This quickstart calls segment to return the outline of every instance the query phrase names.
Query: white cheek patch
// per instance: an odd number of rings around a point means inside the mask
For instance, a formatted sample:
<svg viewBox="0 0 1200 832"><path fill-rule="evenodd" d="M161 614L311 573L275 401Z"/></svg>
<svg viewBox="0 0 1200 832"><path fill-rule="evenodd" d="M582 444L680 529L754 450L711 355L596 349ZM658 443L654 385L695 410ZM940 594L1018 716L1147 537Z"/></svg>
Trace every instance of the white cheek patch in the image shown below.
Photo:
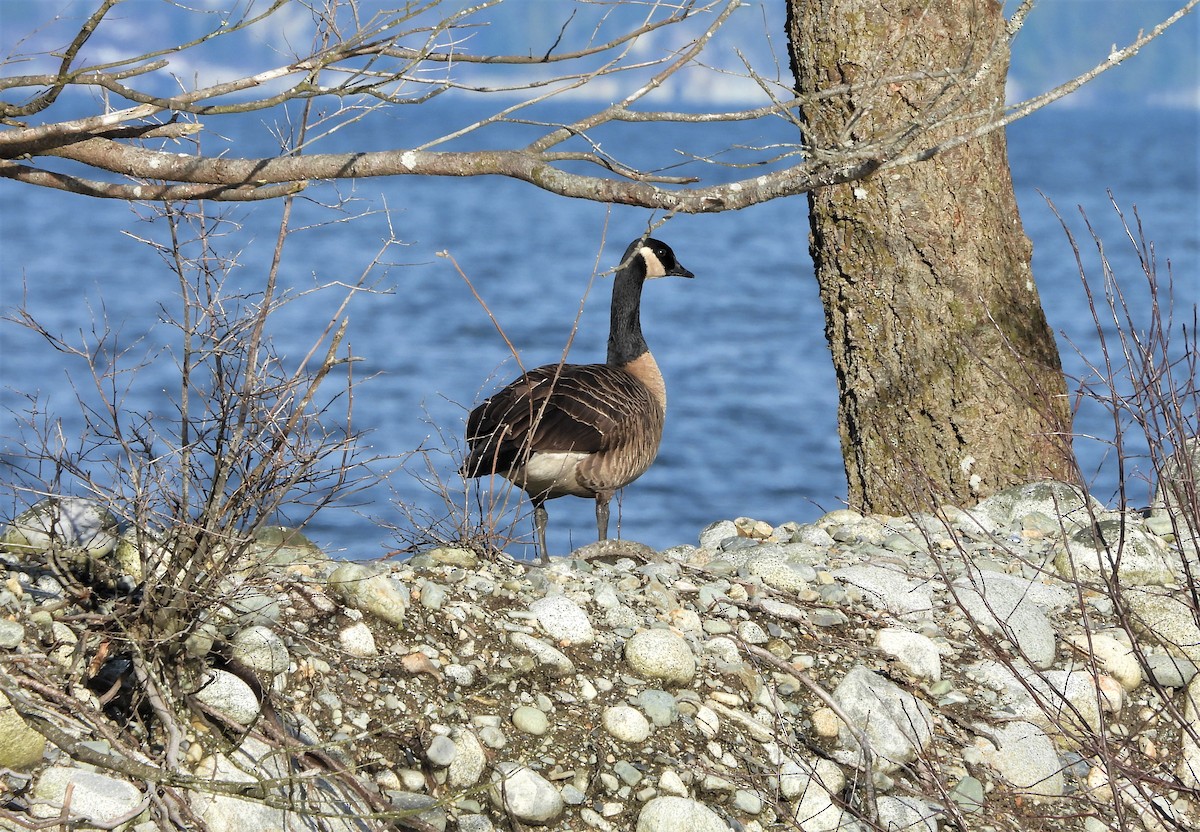
<svg viewBox="0 0 1200 832"><path fill-rule="evenodd" d="M652 249L647 246L643 246L639 252L643 259L646 265L646 278L654 278L663 277L667 274L665 268L658 257Z"/></svg>

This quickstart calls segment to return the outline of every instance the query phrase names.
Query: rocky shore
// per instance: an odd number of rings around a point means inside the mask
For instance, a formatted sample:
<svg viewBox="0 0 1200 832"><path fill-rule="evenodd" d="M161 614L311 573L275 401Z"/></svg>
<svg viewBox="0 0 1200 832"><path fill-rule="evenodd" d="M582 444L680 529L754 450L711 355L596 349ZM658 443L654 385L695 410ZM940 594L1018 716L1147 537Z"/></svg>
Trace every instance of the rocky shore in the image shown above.
<svg viewBox="0 0 1200 832"><path fill-rule="evenodd" d="M1200 628L1195 607L1196 550L1176 516L1112 513L1065 484L1040 483L1007 490L971 508L904 517L865 516L843 509L807 525L738 519L711 524L694 543L657 552L627 541L594 544L540 569L458 548L434 548L398 563L335 562L285 536L265 547L263 561L228 580L209 617L191 630L181 655L201 669L194 681L175 680L193 710L165 751L153 744L152 715L136 712L123 724L104 697L126 684L150 698L155 684L123 681L107 693L77 683L104 668L106 642L89 629L88 607L40 564L30 520L9 529L0 597L0 708L1 828L158 829L168 820L211 830L517 829L712 832L775 830L1190 830L1200 825ZM75 543L100 558L120 548L98 520Z"/></svg>

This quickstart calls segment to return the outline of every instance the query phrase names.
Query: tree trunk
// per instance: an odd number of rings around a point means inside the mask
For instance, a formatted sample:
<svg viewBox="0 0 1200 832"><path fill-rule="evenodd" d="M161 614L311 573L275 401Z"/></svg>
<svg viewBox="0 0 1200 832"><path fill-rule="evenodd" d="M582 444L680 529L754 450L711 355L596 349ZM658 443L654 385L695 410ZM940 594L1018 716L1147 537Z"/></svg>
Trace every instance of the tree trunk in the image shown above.
<svg viewBox="0 0 1200 832"><path fill-rule="evenodd" d="M895 513L930 495L965 505L1009 485L1046 476L1074 480L1069 459L1070 411L1056 343L1042 310L1030 268L1031 245L1022 231L1001 130L921 161L877 172L859 182L822 188L809 194L812 251L840 393L839 426L852 506L865 511ZM1001 5L991 0L788 0L788 35L798 92L807 97L801 111L808 153L858 151L881 162L955 136L1002 113L1008 54ZM845 85L851 88L828 97L812 96Z"/></svg>

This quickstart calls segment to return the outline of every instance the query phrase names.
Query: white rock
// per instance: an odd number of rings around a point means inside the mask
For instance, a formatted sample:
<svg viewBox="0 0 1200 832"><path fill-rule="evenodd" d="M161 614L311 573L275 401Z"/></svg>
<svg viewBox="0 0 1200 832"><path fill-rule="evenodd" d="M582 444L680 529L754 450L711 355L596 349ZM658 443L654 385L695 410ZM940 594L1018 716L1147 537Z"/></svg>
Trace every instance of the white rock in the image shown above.
<svg viewBox="0 0 1200 832"><path fill-rule="evenodd" d="M494 804L513 815L517 820L538 825L544 825L558 818L565 808L565 803L557 788L544 777L528 767L512 762L501 762L496 765L496 774L489 793Z"/></svg>
<svg viewBox="0 0 1200 832"><path fill-rule="evenodd" d="M764 644L769 641L769 637L766 631L758 623L751 621L743 621L737 625L737 632L740 639L749 644Z"/></svg>
<svg viewBox="0 0 1200 832"><path fill-rule="evenodd" d="M282 639L268 627L256 625L241 630L235 634L231 642L232 656L253 670L274 676L286 671L290 664L290 656Z"/></svg>
<svg viewBox="0 0 1200 832"><path fill-rule="evenodd" d="M645 805L639 815L635 832L730 832L730 827L714 812L702 803L688 798L669 796L655 797Z"/></svg>
<svg viewBox="0 0 1200 832"><path fill-rule="evenodd" d="M1047 702L1043 710L1051 712L1046 716L1051 727L1059 720L1067 720L1077 725L1082 720L1087 729L1094 732L1100 730L1101 723L1100 706L1098 699L1097 681L1088 671L1071 671L1053 670L1045 673L1041 679L1035 679L1035 687L1050 689L1045 695ZM1042 720L1033 719L1036 724L1044 724ZM1053 707L1057 701L1059 708Z"/></svg>
<svg viewBox="0 0 1200 832"><path fill-rule="evenodd" d="M379 655L374 637L370 628L365 622L360 620L340 630L339 635L339 641L343 649L352 656L363 658Z"/></svg>
<svg viewBox="0 0 1200 832"><path fill-rule="evenodd" d="M602 716L603 725L607 732L617 740L629 743L639 743L644 741L650 736L651 727L647 718L637 709L627 705L617 705L605 709Z"/></svg>
<svg viewBox="0 0 1200 832"><path fill-rule="evenodd" d="M936 644L926 636L899 628L889 628L877 632L876 645L884 654L895 658L902 668L912 676L935 682L941 680L941 658Z"/></svg>
<svg viewBox="0 0 1200 832"><path fill-rule="evenodd" d="M141 791L130 783L113 777L85 770L61 766L55 766L46 770L38 777L32 796L31 814L37 818L57 817L62 812L68 788L71 789L70 816L85 819L95 825L110 827L119 819L129 817L143 801L144 797Z"/></svg>
<svg viewBox="0 0 1200 832"><path fill-rule="evenodd" d="M937 817L940 813L938 809L916 798L881 795L877 801L880 826L890 832L938 832Z"/></svg>
<svg viewBox="0 0 1200 832"><path fill-rule="evenodd" d="M673 768L668 768L663 770L659 777L658 787L660 791L668 795L686 797L688 793L687 788L680 776Z"/></svg>
<svg viewBox="0 0 1200 832"><path fill-rule="evenodd" d="M209 670L200 688L194 695L197 700L205 704L241 725L250 725L259 716L260 706L258 698L252 688L238 676L221 669Z"/></svg>
<svg viewBox="0 0 1200 832"><path fill-rule="evenodd" d="M720 727L720 719L717 713L713 709L706 705L699 705L694 718L695 727L705 736L709 738L713 738L719 733Z"/></svg>
<svg viewBox="0 0 1200 832"><path fill-rule="evenodd" d="M534 601L529 608L546 634L557 642L564 642L568 644L591 644L595 639L594 631L586 613L577 603L562 595L551 595Z"/></svg>
<svg viewBox="0 0 1200 832"><path fill-rule="evenodd" d="M103 557L114 549L118 541L116 517L96 501L74 497L53 497L45 499L15 518L4 532L3 541L17 552L47 552L52 546L80 550L92 557Z"/></svg>
<svg viewBox="0 0 1200 832"><path fill-rule="evenodd" d="M668 630L662 629L651 629L634 634L625 644L625 658L636 675L644 679L660 680L668 684L682 686L690 683L696 673L696 660L689 645L683 638Z"/></svg>
<svg viewBox="0 0 1200 832"><path fill-rule="evenodd" d="M1067 541L1053 562L1059 574L1068 579L1076 575L1085 580L1103 580L1115 570L1118 582L1125 586L1171 585L1181 576L1181 566L1176 555L1172 557L1161 539L1138 528L1126 524L1122 531L1123 518L1097 521L1095 528L1087 527L1078 531Z"/></svg>
<svg viewBox="0 0 1200 832"><path fill-rule="evenodd" d="M716 550L721 542L726 539L739 536L737 526L731 521L725 520L712 523L700 533L699 540L700 548L705 549Z"/></svg>

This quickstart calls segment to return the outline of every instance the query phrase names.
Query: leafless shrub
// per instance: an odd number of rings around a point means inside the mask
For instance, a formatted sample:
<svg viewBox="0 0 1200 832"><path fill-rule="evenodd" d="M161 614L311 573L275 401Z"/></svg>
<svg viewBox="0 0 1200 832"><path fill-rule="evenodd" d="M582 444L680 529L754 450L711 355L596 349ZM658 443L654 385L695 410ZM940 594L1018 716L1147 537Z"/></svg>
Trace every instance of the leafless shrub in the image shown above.
<svg viewBox="0 0 1200 832"><path fill-rule="evenodd" d="M5 487L13 504L30 503L68 493L89 497L115 515L126 530L118 545L132 555L120 562L121 579L102 585L71 562L48 563L69 592L63 619L75 636L74 658L67 665L30 655L4 662L3 693L45 737L77 759L164 787L151 802L162 826L198 827L177 787L236 795L245 788L218 779L210 786L182 773L181 744L192 718L212 723L211 740L245 731L191 698L211 661L205 640L239 588L256 584L274 553L296 541L263 536L268 527L282 523L301 530L312 517L371 481L354 420L355 359L344 346L349 300L364 291L389 242L354 281L292 291L279 284L285 243L292 231L287 204L268 269L258 287L233 278L239 261L225 236L235 231L228 218L209 215L204 205L146 205L151 231L138 238L156 249L178 284L178 307L161 310L161 324L177 335L177 342L149 356L101 319L82 337L53 332L22 307L8 321L29 328L83 372L73 374L85 431L70 441L59 423L32 401L19 442L25 455L12 466ZM281 308L313 294L341 296L303 354L286 356L278 347L271 320ZM129 410L126 397L147 374L175 380L154 413ZM379 810L327 753L308 746L290 753L314 759L349 791L338 800L362 801L364 812ZM288 751L297 745L270 713L255 732L269 745ZM104 736L114 753L89 756L80 739ZM86 684L98 698L81 702L65 692ZM334 810L319 800L303 809L319 815ZM37 561L28 557L19 568L37 570Z"/></svg>

